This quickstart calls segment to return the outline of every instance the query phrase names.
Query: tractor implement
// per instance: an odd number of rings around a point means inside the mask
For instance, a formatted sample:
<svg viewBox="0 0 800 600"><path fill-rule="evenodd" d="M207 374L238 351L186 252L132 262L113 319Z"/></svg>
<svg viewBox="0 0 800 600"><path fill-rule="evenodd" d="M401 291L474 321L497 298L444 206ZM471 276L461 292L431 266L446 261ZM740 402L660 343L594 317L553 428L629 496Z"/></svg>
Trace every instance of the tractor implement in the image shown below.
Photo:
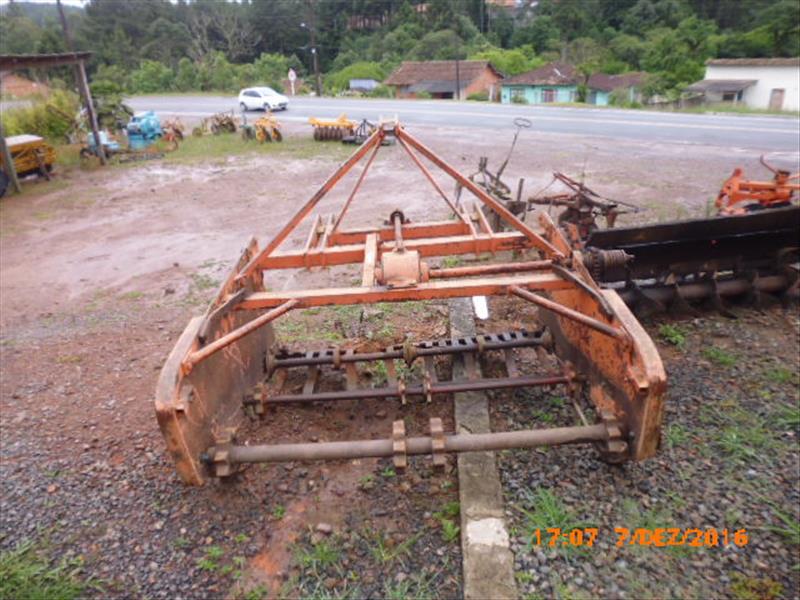
<svg viewBox="0 0 800 600"><path fill-rule="evenodd" d="M230 477L245 463L391 456L397 468L407 467L409 455L430 454L434 465L443 465L447 453L585 443L597 448L605 461L646 460L658 451L666 376L654 344L616 292L599 288L582 256L544 212L535 225L523 223L502 204L407 132L397 121L382 122L264 247L252 239L203 316L192 318L162 368L154 398L157 419L180 478L187 484L200 485L214 477ZM297 352L278 348L272 324L291 311L313 307L411 301L490 295L509 297L521 307L534 305L539 313L524 329L460 338L421 341L409 340L380 351L360 352L347 344ZM408 404L423 405L430 415L428 431L407 432L403 420L396 420L384 439L281 444L249 444L245 437L247 417L256 422L298 404L345 402L393 402L402 412ZM557 386L572 398L581 426L472 434L446 432L436 411L457 392ZM413 223L397 208L376 226L349 230L340 226L376 156L388 140L397 141L386 152L406 154L454 214L452 220ZM358 264L361 275L357 283L330 288L285 289L282 270ZM364 165L337 215L311 217L321 200L357 165ZM471 267L443 268L428 264L432 257L492 253L495 261ZM473 201L455 203L431 172L451 178ZM284 249L283 245L305 219L312 225L302 249ZM493 211L508 226L508 231L494 230L484 211ZM451 368L454 360L463 361L464 370Z"/></svg>

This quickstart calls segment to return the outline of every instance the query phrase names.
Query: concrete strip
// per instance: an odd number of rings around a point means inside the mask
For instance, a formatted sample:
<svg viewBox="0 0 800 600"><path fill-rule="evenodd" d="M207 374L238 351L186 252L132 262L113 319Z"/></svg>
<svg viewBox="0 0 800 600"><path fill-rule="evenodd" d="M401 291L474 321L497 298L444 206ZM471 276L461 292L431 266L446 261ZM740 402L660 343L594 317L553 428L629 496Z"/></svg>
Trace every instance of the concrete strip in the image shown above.
<svg viewBox="0 0 800 600"><path fill-rule="evenodd" d="M464 593L465 600L506 599L517 599L517 592L513 570L514 557L509 547L509 537L504 519L502 491L494 452L472 452L458 454L459 489L461 517ZM479 392L455 394L455 420L457 433L490 433L488 403L485 395ZM450 334L452 338L475 335L475 326L471 301L467 297L449 301ZM457 360L454 365L454 379L465 377L464 364Z"/></svg>

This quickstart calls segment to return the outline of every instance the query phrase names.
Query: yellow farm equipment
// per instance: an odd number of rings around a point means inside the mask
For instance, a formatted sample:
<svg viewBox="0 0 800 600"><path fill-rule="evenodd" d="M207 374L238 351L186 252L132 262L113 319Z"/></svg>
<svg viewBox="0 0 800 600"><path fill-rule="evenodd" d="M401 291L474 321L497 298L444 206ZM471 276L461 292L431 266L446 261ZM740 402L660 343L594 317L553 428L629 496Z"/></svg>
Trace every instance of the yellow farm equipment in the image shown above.
<svg viewBox="0 0 800 600"><path fill-rule="evenodd" d="M255 139L262 143L274 141L279 143L283 140L280 123L271 112L266 115L258 119L251 125L243 123L241 127L241 135L244 140L248 140Z"/></svg>
<svg viewBox="0 0 800 600"><path fill-rule="evenodd" d="M18 177L23 177L34 174L39 174L49 179L49 174L52 170L56 157L55 149L41 137L33 135L18 135L5 138L6 143ZM4 195L8 182L7 170L2 155L0 155L0 165L2 165L2 172L0 172L0 196Z"/></svg>
<svg viewBox="0 0 800 600"><path fill-rule="evenodd" d="M353 136L359 124L355 121L351 120L343 113L335 119L320 119L313 117L309 119L309 123L313 126L313 132L314 140L319 141L340 141L346 136Z"/></svg>

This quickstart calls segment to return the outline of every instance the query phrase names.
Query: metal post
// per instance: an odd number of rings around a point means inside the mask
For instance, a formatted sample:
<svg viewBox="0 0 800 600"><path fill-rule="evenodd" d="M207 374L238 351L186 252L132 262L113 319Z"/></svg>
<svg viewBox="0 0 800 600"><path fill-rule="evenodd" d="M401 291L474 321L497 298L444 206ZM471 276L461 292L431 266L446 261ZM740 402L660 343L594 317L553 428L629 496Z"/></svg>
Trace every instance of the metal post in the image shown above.
<svg viewBox="0 0 800 600"><path fill-rule="evenodd" d="M80 93L83 101L86 107L92 133L94 137L97 155L99 157L101 164L106 165L106 157L99 133L97 120L83 60L79 60L76 65L76 77ZM61 0L57 0L57 6L65 40L65 45L70 52L74 52L72 41Z"/></svg>
<svg viewBox="0 0 800 600"><path fill-rule="evenodd" d="M456 89L455 100L461 100L460 85L460 69L459 60L457 59L455 60L456 80Z"/></svg>
<svg viewBox="0 0 800 600"><path fill-rule="evenodd" d="M2 152L4 168L3 169L8 176L12 185L17 193L21 193L21 188L11 154L5 140L5 133L2 125L2 121L0 121L0 152Z"/></svg>

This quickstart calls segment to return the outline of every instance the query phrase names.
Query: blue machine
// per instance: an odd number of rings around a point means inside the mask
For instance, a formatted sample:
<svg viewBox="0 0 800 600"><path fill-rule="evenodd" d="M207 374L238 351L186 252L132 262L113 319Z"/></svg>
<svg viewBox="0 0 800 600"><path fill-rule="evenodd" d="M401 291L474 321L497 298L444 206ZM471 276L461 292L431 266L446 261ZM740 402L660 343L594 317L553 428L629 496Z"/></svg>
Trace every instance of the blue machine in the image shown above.
<svg viewBox="0 0 800 600"><path fill-rule="evenodd" d="M159 119L153 111L147 111L134 115L131 119L126 128L130 150L141 150L145 148L161 137L163 133Z"/></svg>
<svg viewBox="0 0 800 600"><path fill-rule="evenodd" d="M108 132L102 129L99 133L100 141L107 153L110 151L111 153L120 151L120 146L118 142L110 138ZM96 154L95 145L95 137L90 133L87 137L87 141L89 149L92 154Z"/></svg>

